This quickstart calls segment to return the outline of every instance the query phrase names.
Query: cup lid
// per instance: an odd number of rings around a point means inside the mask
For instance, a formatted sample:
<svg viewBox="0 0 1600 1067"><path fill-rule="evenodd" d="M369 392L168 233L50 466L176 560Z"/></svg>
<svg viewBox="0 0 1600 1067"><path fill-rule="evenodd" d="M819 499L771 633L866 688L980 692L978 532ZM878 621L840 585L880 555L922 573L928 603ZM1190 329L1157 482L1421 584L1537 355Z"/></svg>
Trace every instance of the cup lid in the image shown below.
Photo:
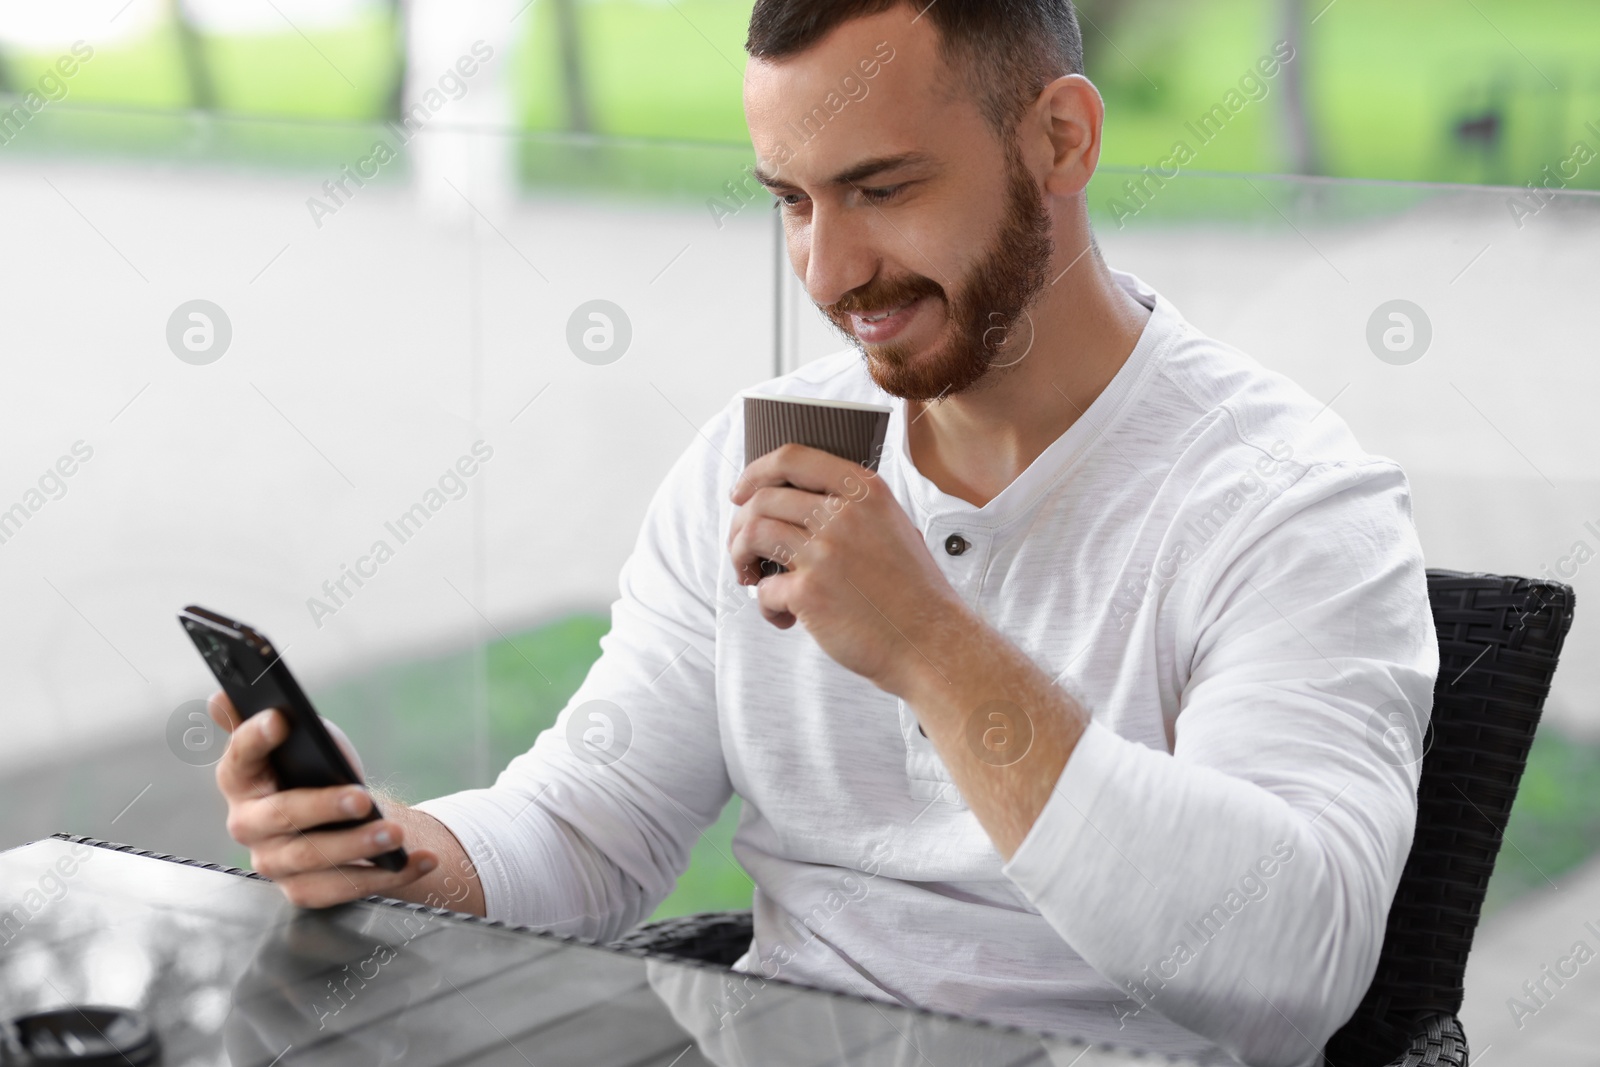
<svg viewBox="0 0 1600 1067"><path fill-rule="evenodd" d="M146 1067L157 1062L160 1048L156 1034L145 1014L132 1009L89 1005L69 1006L15 1018L7 1024L15 1050L22 1054L21 1064L39 1066L71 1063L78 1067L122 1065Z"/></svg>

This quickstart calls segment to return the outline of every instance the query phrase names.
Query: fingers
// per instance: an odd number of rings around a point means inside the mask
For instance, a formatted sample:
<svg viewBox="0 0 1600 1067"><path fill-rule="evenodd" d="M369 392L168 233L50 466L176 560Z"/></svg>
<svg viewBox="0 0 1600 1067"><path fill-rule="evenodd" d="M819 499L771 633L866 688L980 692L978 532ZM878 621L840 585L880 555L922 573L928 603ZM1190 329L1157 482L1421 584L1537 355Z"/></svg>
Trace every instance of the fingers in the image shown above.
<svg viewBox="0 0 1600 1067"><path fill-rule="evenodd" d="M290 834L366 815L374 808L371 796L359 786L336 786L324 788L291 789L256 798L237 801L230 809L228 828L235 840L249 847L275 836Z"/></svg>
<svg viewBox="0 0 1600 1067"><path fill-rule="evenodd" d="M239 726L241 719L226 693L219 690L209 698L207 708L209 714L220 727L231 733Z"/></svg>
<svg viewBox="0 0 1600 1067"><path fill-rule="evenodd" d="M794 444L787 444L760 457L748 465L736 485L731 497L733 504L741 506L760 488L786 485L816 493L835 493L856 500L865 493L867 480L872 474L860 465L817 449Z"/></svg>
<svg viewBox="0 0 1600 1067"><path fill-rule="evenodd" d="M836 492L815 492L787 485L775 486L767 485L739 495L744 499L730 526L728 544L741 585L753 585L761 579L760 560L769 559L787 567L797 553L812 541L860 495L846 496ZM864 490L866 484L851 477L856 487Z"/></svg>
<svg viewBox="0 0 1600 1067"><path fill-rule="evenodd" d="M385 819L380 819L357 827L341 830L283 833L258 841L251 850L252 864L259 873L276 880L351 864L403 846L405 836L403 828L398 823Z"/></svg>
<svg viewBox="0 0 1600 1067"><path fill-rule="evenodd" d="M436 868L439 857L428 849L411 853L402 872L389 872L366 861L403 845L405 834L402 825L384 818L343 830L321 831L314 827L363 817L374 810L374 799L360 785L279 791L268 756L288 735L288 723L282 712L271 708L242 721L225 693L216 693L208 702L208 713L233 735L216 771L218 786L230 805L226 828L234 840L250 849L252 866L260 873L279 882L288 900L302 907L323 907L375 894L393 892ZM360 763L347 739L334 734L355 767Z"/></svg>
<svg viewBox="0 0 1600 1067"><path fill-rule="evenodd" d="M217 765L216 776L219 789L230 801L263 795L276 789L276 780L268 761L268 755L287 735L287 724L282 714L273 708L252 716L234 730L227 749Z"/></svg>
<svg viewBox="0 0 1600 1067"><path fill-rule="evenodd" d="M779 629L789 629L796 624L797 618L789 609L788 602L795 576L790 573L767 577L757 587L757 598L763 617L770 623Z"/></svg>
<svg viewBox="0 0 1600 1067"><path fill-rule="evenodd" d="M730 532L730 540L742 523L759 516L776 519L805 529L809 535L816 533L843 510L848 501L839 495L811 492L787 486L777 487L768 486L755 490L736 514Z"/></svg>
<svg viewBox="0 0 1600 1067"><path fill-rule="evenodd" d="M761 580L760 561L767 558L787 567L792 563L798 550L808 542L809 536L805 530L783 521L756 515L738 524L730 541L730 552L740 585L755 585Z"/></svg>
<svg viewBox="0 0 1600 1067"><path fill-rule="evenodd" d="M397 890L417 880L437 867L439 857L429 849L410 852L407 866L398 872L390 872L375 866L341 866L291 875L275 880L287 899L298 907L323 908L373 895L392 895Z"/></svg>

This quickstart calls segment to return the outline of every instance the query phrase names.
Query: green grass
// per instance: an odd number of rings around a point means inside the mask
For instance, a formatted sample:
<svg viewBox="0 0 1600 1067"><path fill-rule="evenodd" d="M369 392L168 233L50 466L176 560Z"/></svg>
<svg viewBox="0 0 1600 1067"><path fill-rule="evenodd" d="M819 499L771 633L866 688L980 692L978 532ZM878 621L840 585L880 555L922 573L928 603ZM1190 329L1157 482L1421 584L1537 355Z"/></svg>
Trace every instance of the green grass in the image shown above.
<svg viewBox="0 0 1600 1067"><path fill-rule="evenodd" d="M1532 180L1544 165L1565 159L1575 137L1582 136L1600 150L1596 135L1582 131L1586 119L1600 124L1600 71L1593 60L1600 37L1600 7L1587 0L1473 0L1411 0L1403 4L1369 0L1345 0L1319 24L1328 58L1313 68L1312 89L1329 146L1330 173L1514 184ZM1482 161L1453 148L1442 132L1453 122L1476 112L1498 97L1507 114L1507 149L1500 161ZM1600 166L1592 166L1577 185L1600 189Z"/></svg>
<svg viewBox="0 0 1600 1067"><path fill-rule="evenodd" d="M1325 171L1336 176L1522 185L1567 158L1579 137L1599 152L1600 106L1600 71L1591 58L1600 33L1600 6L1586 0L1335 0L1308 33L1296 65L1305 72ZM1283 76L1271 81L1266 99L1247 104L1211 143L1202 146L1185 125L1216 104L1281 37L1278 0L1135 0L1125 17L1085 31L1091 73L1107 98L1108 116L1102 162L1135 167L1161 162L1182 139L1198 152L1193 169L1247 173L1280 172L1289 167L1283 127ZM748 0L590 0L576 5L594 132L607 136L711 142L749 149L741 96ZM394 79L394 30L385 16L335 31L208 40L219 104L228 113L328 119L382 118ZM126 45L101 49L72 81L69 102L180 109L190 103L176 35L168 28ZM519 47L496 62L514 62L513 91L524 129L563 130L567 117L552 6L538 1L518 20ZM1493 105L1505 122L1502 144L1492 156L1457 145L1453 126ZM655 157L636 175L635 188L682 180L670 157ZM32 83L55 55L7 55L14 83ZM567 181L531 152L524 154L524 179ZM1582 168L1572 188L1600 188L1600 161Z"/></svg>
<svg viewBox="0 0 1600 1067"><path fill-rule="evenodd" d="M387 17L369 17L349 26L302 35L288 29L278 34L206 37L203 42L218 109L232 113L327 119L357 119L383 115L397 64L394 27ZM68 104L113 104L137 108L188 109L195 102L176 27L165 25L140 39L95 47L93 54L66 82ZM15 89L22 91L36 84L63 50L44 52L8 52L4 59Z"/></svg>
<svg viewBox="0 0 1600 1067"><path fill-rule="evenodd" d="M82 63L72 77L65 79L66 97L56 106L111 103L134 108L181 109L189 106L191 99L188 82L184 74L177 34L167 27L134 41L95 48L92 57ZM38 85L40 79L67 49L44 52L24 52L8 49L3 58L12 89L21 94Z"/></svg>
<svg viewBox="0 0 1600 1067"><path fill-rule="evenodd" d="M1600 852L1600 810L1594 799L1600 796L1600 744L1579 743L1547 725L1537 732L1506 830L1484 906L1486 915L1512 902L1523 893L1560 884L1561 877Z"/></svg>
<svg viewBox="0 0 1600 1067"><path fill-rule="evenodd" d="M388 17L370 17L350 27L317 33L315 50L293 31L275 35L213 39L208 45L219 108L236 113L355 119L384 115L396 75L395 30Z"/></svg>
<svg viewBox="0 0 1600 1067"><path fill-rule="evenodd" d="M597 132L613 136L634 136L749 144L742 102L745 36L751 0L675 0L671 4L641 3L636 0L593 0L576 5L583 48L582 57ZM553 7L538 2L525 17L517 93L527 128L554 130L565 128L566 107L561 88Z"/></svg>
<svg viewBox="0 0 1600 1067"><path fill-rule="evenodd" d="M1600 72L1593 63L1594 42L1600 39L1600 7L1582 0L1411 0L1403 4L1374 0L1336 0L1310 29L1297 61L1307 79L1313 124L1321 140L1325 173L1343 177L1524 184L1546 164L1565 159L1576 136L1600 151L1600 138L1583 130L1584 120L1600 120ZM1249 103L1213 143L1201 149L1183 125L1212 106L1251 64L1283 37L1273 0L1208 0L1203 4L1168 5L1169 18L1128 19L1114 32L1116 48L1092 31L1086 36L1092 71L1108 100L1105 162L1138 166L1166 158L1175 139L1190 138L1202 170L1285 171L1292 163L1283 149L1282 75L1273 80L1266 100ZM1482 111L1492 100L1500 103L1506 123L1504 149L1492 160L1456 147L1450 132L1458 121ZM1593 166L1574 186L1600 189L1600 166Z"/></svg>

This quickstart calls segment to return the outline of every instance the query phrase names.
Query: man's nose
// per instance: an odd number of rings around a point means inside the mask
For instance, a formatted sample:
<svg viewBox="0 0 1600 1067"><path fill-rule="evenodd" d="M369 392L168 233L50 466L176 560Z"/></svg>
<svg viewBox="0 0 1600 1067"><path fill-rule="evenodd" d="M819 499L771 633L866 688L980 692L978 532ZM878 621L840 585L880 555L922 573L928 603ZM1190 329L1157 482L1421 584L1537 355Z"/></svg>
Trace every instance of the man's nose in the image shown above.
<svg viewBox="0 0 1600 1067"><path fill-rule="evenodd" d="M805 281L808 295L819 306L830 307L851 292L867 284L877 273L880 258L873 247L872 225L852 212L817 205L807 228L805 255Z"/></svg>

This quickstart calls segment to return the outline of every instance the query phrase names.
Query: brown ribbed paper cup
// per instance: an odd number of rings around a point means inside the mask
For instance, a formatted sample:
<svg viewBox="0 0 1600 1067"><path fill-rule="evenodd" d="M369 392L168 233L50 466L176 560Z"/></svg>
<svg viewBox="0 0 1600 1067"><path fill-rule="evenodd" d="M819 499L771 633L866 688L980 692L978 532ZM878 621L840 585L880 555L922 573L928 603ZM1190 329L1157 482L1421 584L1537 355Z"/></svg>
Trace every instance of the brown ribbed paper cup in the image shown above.
<svg viewBox="0 0 1600 1067"><path fill-rule="evenodd" d="M747 464L787 443L795 443L818 449L876 471L882 454L892 409L886 406L805 398L746 395L744 401L745 453ZM761 567L763 575L781 574L785 568L770 560L763 560Z"/></svg>
<svg viewBox="0 0 1600 1067"><path fill-rule="evenodd" d="M796 443L825 451L876 471L881 457L892 409L886 406L827 401L804 398L747 395L744 399L745 455L747 464L786 443Z"/></svg>

